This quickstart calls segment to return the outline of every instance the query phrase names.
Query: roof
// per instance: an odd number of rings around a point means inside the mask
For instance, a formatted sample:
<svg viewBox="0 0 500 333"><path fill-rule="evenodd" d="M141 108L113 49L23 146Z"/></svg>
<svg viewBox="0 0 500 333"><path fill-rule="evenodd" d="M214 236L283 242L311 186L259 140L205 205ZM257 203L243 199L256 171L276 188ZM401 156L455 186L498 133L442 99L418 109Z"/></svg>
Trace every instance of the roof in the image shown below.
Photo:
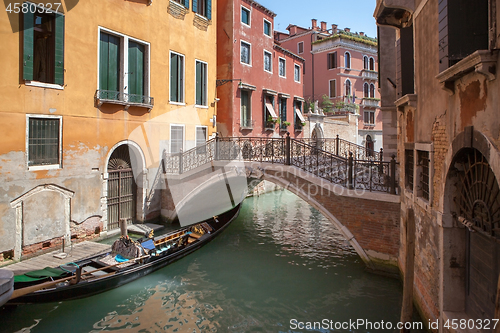
<svg viewBox="0 0 500 333"><path fill-rule="evenodd" d="M252 0L242 0L262 10L274 18L276 15L276 14L267 8L257 2L258 1Z"/></svg>
<svg viewBox="0 0 500 333"><path fill-rule="evenodd" d="M378 42L379 41L375 38L360 35L356 33L347 32L344 30L339 30L337 34L332 35L323 39L315 41L311 44L319 44L326 41L338 38L342 38L362 43L373 46L377 46Z"/></svg>
<svg viewBox="0 0 500 333"><path fill-rule="evenodd" d="M275 42L274 44L274 48L277 49L285 54L286 54L300 61L305 62L305 59L284 48L280 46L279 45L279 44Z"/></svg>

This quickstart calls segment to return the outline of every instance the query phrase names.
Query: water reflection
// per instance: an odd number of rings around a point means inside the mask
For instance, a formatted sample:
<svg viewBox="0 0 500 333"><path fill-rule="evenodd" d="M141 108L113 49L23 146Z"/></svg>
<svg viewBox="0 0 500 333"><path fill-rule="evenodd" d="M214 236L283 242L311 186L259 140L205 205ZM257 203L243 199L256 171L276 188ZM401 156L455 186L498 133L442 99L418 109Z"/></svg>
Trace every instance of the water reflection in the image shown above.
<svg viewBox="0 0 500 333"><path fill-rule="evenodd" d="M283 191L247 199L238 218L221 235L198 251L152 274L114 290L85 299L57 304L21 306L9 318L11 330L0 327L0 332L56 332L61 331L86 332L291 332L290 320L307 321L320 321L324 319L339 321L361 318L373 321L398 321L401 289L398 281L367 273L360 258L333 225L316 210L289 192Z"/></svg>

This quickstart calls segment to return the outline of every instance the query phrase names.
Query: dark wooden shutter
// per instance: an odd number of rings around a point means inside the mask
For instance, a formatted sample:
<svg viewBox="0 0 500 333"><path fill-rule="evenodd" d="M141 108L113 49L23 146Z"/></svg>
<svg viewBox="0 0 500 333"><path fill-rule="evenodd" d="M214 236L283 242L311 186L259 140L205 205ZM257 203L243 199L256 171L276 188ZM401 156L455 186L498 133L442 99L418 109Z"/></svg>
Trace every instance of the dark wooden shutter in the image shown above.
<svg viewBox="0 0 500 333"><path fill-rule="evenodd" d="M188 10L189 8L189 0L184 0L184 5Z"/></svg>
<svg viewBox="0 0 500 333"><path fill-rule="evenodd" d="M141 98L144 94L144 46L140 44L133 42L129 42L129 64L128 68L129 72L129 94L135 95L137 96L131 96L131 102L141 102Z"/></svg>
<svg viewBox="0 0 500 333"><path fill-rule="evenodd" d="M331 69L333 67L331 66L332 64L331 65L332 54L330 53L328 54L327 55L327 69Z"/></svg>
<svg viewBox="0 0 500 333"><path fill-rule="evenodd" d="M29 11L23 15L23 29L24 27L23 36L23 79L29 81L33 80L33 68L34 46L34 14Z"/></svg>
<svg viewBox="0 0 500 333"><path fill-rule="evenodd" d="M193 12L197 13L198 11L198 0L193 0L192 5L193 3Z"/></svg>
<svg viewBox="0 0 500 333"><path fill-rule="evenodd" d="M211 11L212 11L211 0L205 0L207 1L206 4L206 16L208 20L211 20L211 14L212 16Z"/></svg>
<svg viewBox="0 0 500 333"><path fill-rule="evenodd" d="M334 52L333 55L333 68L337 68L337 52Z"/></svg>
<svg viewBox="0 0 500 333"><path fill-rule="evenodd" d="M61 85L65 84L64 83L64 27L65 19L64 15L59 14L55 13L55 55L54 78L54 83Z"/></svg>
<svg viewBox="0 0 500 333"><path fill-rule="evenodd" d="M438 13L439 45L439 70L440 72L448 68L448 15L447 0L440 0L438 7Z"/></svg>
<svg viewBox="0 0 500 333"><path fill-rule="evenodd" d="M202 63L200 62L196 62L196 69L195 67L196 75L196 88L195 86L196 92L196 105L202 105L202 65L201 67Z"/></svg>

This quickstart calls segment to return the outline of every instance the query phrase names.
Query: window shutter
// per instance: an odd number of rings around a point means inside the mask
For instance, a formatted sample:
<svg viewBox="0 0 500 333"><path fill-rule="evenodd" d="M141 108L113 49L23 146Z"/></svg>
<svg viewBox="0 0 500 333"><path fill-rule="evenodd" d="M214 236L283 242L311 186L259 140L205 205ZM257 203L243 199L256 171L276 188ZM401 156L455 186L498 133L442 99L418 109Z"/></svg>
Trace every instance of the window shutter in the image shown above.
<svg viewBox="0 0 500 333"><path fill-rule="evenodd" d="M327 69L331 69L332 68L331 65L332 54L328 54L327 57Z"/></svg>
<svg viewBox="0 0 500 333"><path fill-rule="evenodd" d="M188 10L189 8L189 0L184 0L184 5Z"/></svg>
<svg viewBox="0 0 500 333"><path fill-rule="evenodd" d="M332 56L333 60L333 66L331 67L336 68L337 68L337 52L334 52Z"/></svg>
<svg viewBox="0 0 500 333"><path fill-rule="evenodd" d="M438 7L438 13L439 45L439 71L441 72L448 68L448 19L447 0L440 0Z"/></svg>
<svg viewBox="0 0 500 333"><path fill-rule="evenodd" d="M207 1L206 6L206 16L208 20L211 20L211 10L212 12L211 0L205 0Z"/></svg>
<svg viewBox="0 0 500 333"><path fill-rule="evenodd" d="M28 13L23 14L23 29L24 27L23 36L23 79L29 81L33 80L33 65L34 43L34 13L31 13L28 9Z"/></svg>
<svg viewBox="0 0 500 333"><path fill-rule="evenodd" d="M208 75L207 70L207 66L206 64L202 64L202 100L203 104L201 104L207 106L207 79Z"/></svg>
<svg viewBox="0 0 500 333"><path fill-rule="evenodd" d="M131 102L140 102L141 100L139 96L144 96L144 46L134 42L130 42L129 45L129 94L140 95L132 97Z"/></svg>
<svg viewBox="0 0 500 333"><path fill-rule="evenodd" d="M201 62L196 62L196 69L195 67L196 75L196 105L202 105L202 84L201 79L202 81L201 72Z"/></svg>
<svg viewBox="0 0 500 333"><path fill-rule="evenodd" d="M198 5L197 4L198 0L193 0L192 5L193 3L193 12L197 13L198 9Z"/></svg>
<svg viewBox="0 0 500 333"><path fill-rule="evenodd" d="M64 27L65 19L64 15L58 14L56 12L55 21L55 58L54 77L54 81L56 84L63 85L64 83Z"/></svg>
<svg viewBox="0 0 500 333"><path fill-rule="evenodd" d="M119 61L120 45L120 41L118 37L114 36L109 36L108 52L108 75L107 73L108 81L108 85L107 89L112 91L119 92Z"/></svg>
<svg viewBox="0 0 500 333"><path fill-rule="evenodd" d="M179 80L178 73L179 67L178 60L178 56L174 54L171 54L170 62L170 100L175 102L179 102L178 93L178 78Z"/></svg>
<svg viewBox="0 0 500 333"><path fill-rule="evenodd" d="M100 44L99 51L100 55L99 60L99 90L108 90L109 56L109 35L101 32L100 37Z"/></svg>

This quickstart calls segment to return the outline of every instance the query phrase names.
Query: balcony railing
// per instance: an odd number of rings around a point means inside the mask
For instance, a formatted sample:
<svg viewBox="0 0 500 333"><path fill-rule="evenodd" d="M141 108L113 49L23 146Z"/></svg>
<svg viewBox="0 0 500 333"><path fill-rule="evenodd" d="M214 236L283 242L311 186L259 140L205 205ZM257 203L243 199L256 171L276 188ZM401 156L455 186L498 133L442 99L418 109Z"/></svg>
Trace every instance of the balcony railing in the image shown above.
<svg viewBox="0 0 500 333"><path fill-rule="evenodd" d="M366 107L375 108L379 107L379 101L378 99L364 98L362 102L363 107Z"/></svg>
<svg viewBox="0 0 500 333"><path fill-rule="evenodd" d="M368 80L378 80L378 72L364 69L361 73L363 79Z"/></svg>
<svg viewBox="0 0 500 333"><path fill-rule="evenodd" d="M154 103L154 98L149 96L140 95L132 94L128 94L120 92L107 90L97 90L95 94L95 99L98 106L105 104L113 104L124 105L127 109L131 106L135 106L148 108L148 110L152 110Z"/></svg>

